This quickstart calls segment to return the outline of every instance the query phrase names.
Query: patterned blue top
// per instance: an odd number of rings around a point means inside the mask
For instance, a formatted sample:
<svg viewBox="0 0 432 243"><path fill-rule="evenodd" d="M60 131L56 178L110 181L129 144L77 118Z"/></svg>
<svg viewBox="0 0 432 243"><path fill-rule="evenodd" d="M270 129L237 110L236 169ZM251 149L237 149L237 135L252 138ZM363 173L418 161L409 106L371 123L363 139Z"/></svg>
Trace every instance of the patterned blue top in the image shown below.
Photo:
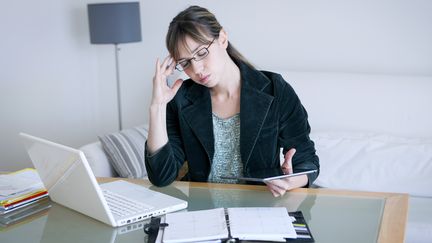
<svg viewBox="0 0 432 243"><path fill-rule="evenodd" d="M238 180L232 180L220 179L221 175L243 176L243 166L241 161L240 146L240 114L238 113L235 115L225 119L220 118L214 114L212 115L213 123L214 140L215 151L208 180L209 182L218 183L239 183Z"/></svg>

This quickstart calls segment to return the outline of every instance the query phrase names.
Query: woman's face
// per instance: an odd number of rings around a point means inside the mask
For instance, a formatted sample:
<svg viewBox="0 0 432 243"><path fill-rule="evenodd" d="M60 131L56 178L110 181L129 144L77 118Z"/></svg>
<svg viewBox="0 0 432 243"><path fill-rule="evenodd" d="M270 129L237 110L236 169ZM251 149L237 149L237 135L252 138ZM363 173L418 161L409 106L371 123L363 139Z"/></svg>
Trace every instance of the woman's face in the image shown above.
<svg viewBox="0 0 432 243"><path fill-rule="evenodd" d="M179 43L179 59L176 61L183 66L184 71L191 79L197 83L205 86L211 88L217 85L226 63L225 57L228 57L225 45L221 45L220 38L214 39L208 38L209 43L203 44L198 42L187 36L186 36L184 45Z"/></svg>

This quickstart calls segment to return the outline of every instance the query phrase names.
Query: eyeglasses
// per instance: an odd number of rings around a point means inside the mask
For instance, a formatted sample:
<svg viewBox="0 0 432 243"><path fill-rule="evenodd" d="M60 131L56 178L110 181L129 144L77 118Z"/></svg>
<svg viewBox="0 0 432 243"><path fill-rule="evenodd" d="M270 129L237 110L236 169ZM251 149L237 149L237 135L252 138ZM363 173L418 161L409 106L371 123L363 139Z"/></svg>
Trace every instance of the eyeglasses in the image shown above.
<svg viewBox="0 0 432 243"><path fill-rule="evenodd" d="M203 60L204 58L208 56L209 52L208 48L212 45L215 39L215 37L209 44L207 47L204 47L199 50L194 54L192 58L182 60L177 63L175 68L179 71L181 72L185 70L190 67L192 63L190 62L193 60L196 62Z"/></svg>

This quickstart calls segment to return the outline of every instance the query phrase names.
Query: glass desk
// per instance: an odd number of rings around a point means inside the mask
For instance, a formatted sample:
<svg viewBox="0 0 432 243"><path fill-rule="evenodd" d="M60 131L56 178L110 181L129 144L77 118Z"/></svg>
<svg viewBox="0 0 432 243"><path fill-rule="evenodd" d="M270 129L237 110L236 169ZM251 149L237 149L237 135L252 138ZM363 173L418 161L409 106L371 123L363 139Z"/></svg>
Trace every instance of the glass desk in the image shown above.
<svg viewBox="0 0 432 243"><path fill-rule="evenodd" d="M302 211L313 235L317 243L326 242L357 242L362 243L373 242L392 243L404 241L404 237L408 206L408 195L404 194L361 192L321 189L296 189L279 198L274 198L265 186L237 185L201 183L175 182L170 186L161 188L155 187L145 180L127 180L185 200L189 202L188 210L208 209L218 207L262 207L281 206L285 207L290 211ZM144 221L118 228L114 228L57 204L52 203L52 207L43 213L28 217L23 221L5 228L0 228L0 242L39 242L43 243L60 242L146 242L147 238L143 231ZM112 178L101 178L100 183L112 180Z"/></svg>

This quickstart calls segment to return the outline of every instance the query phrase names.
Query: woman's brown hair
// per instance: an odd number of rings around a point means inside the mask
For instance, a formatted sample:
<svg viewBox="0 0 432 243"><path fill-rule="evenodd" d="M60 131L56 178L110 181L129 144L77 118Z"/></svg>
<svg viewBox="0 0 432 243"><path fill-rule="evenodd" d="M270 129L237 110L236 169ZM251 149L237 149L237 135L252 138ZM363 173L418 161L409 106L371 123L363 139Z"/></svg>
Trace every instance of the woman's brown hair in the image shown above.
<svg viewBox="0 0 432 243"><path fill-rule="evenodd" d="M207 38L209 37L214 38L218 38L222 27L214 15L205 8L198 6L191 6L181 12L171 21L166 38L166 46L171 56L177 61L179 57L179 44L185 45L185 38L188 36L198 43L207 44L211 43ZM253 68L253 66L240 52L236 50L232 44L228 41L227 51L230 57L237 63L242 62Z"/></svg>

